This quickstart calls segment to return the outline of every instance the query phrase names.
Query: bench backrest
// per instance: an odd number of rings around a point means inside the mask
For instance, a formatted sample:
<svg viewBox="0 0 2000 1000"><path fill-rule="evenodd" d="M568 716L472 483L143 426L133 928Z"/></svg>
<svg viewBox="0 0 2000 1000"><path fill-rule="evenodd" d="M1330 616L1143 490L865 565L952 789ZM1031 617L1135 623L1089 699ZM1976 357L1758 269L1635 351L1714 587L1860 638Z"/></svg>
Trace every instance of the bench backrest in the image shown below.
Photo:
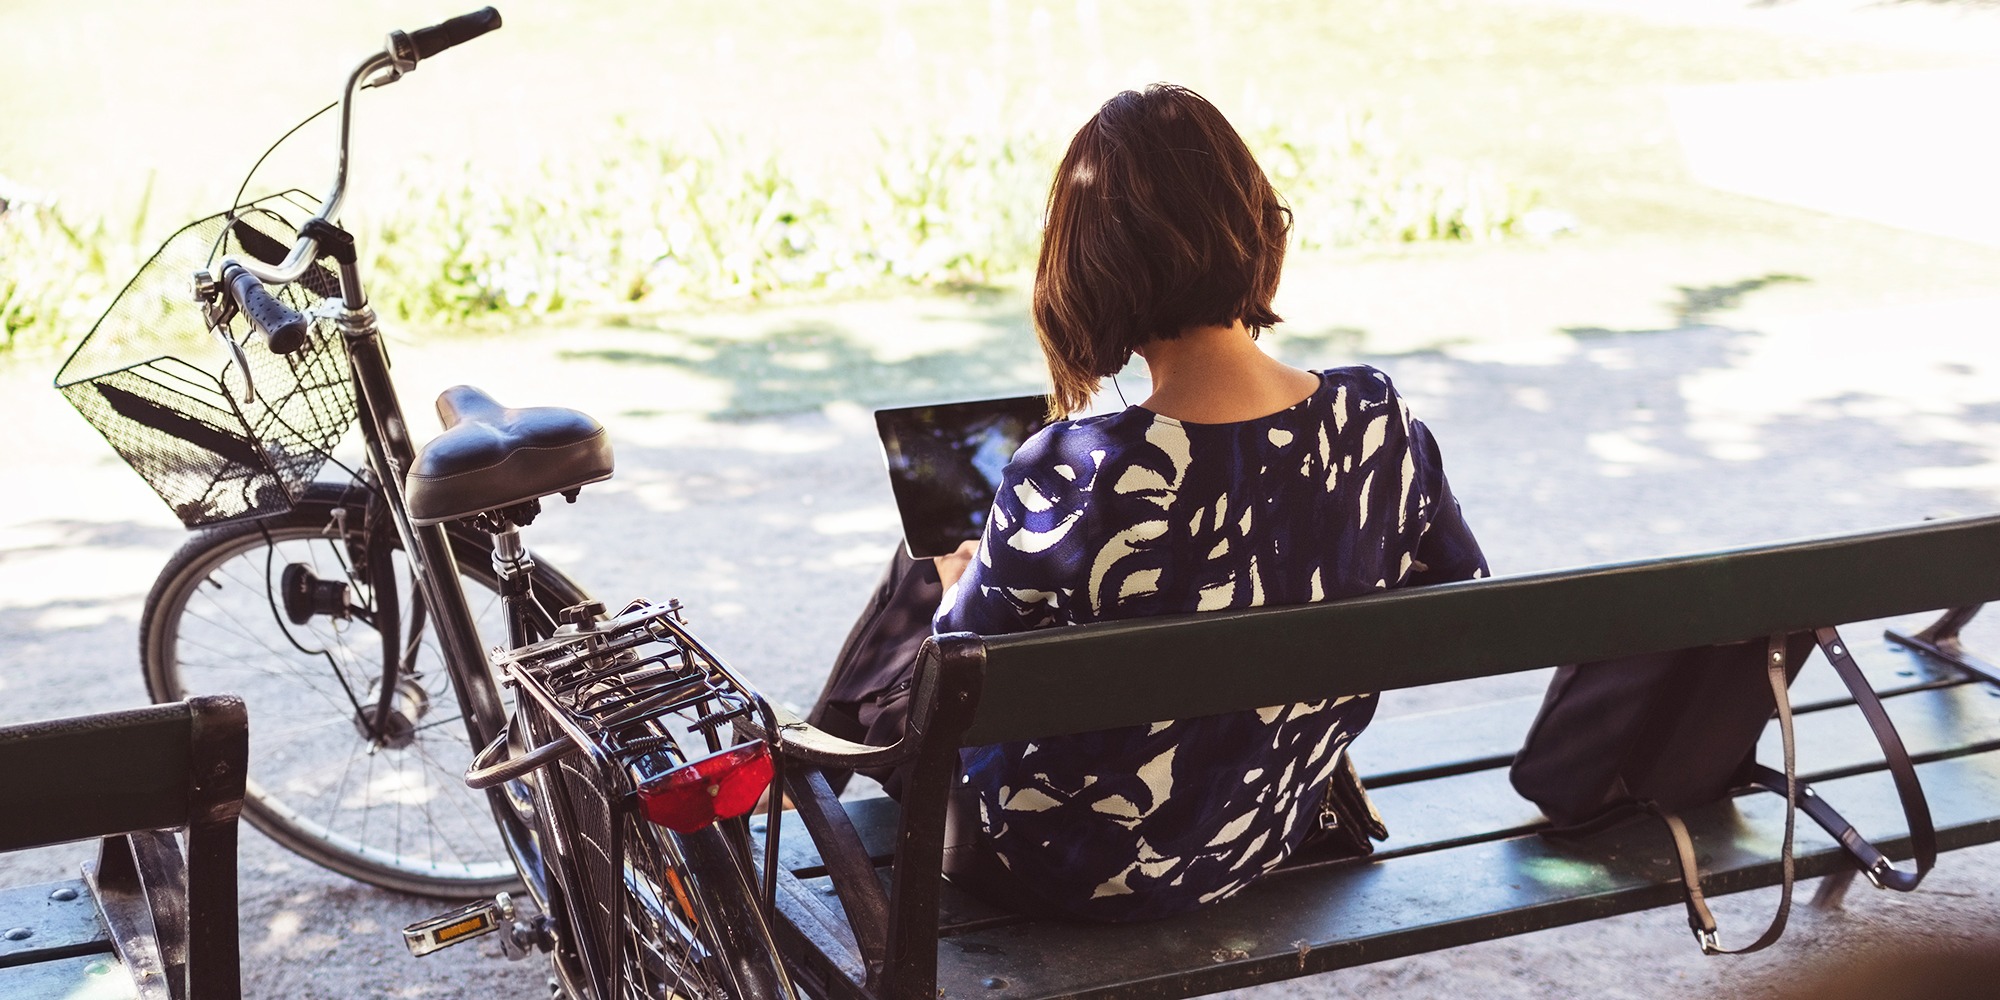
<svg viewBox="0 0 2000 1000"><path fill-rule="evenodd" d="M0 727L0 851L103 837L98 865L88 873L102 919L141 996L158 995L155 985L177 1000L233 1000L241 995L237 908L237 821L245 790L248 751L246 708L236 696L198 696L187 701L95 715ZM169 832L186 829L185 857Z"/></svg>
<svg viewBox="0 0 2000 1000"><path fill-rule="evenodd" d="M1500 674L1548 666L1759 637L1789 631L2000 600L2000 515L1985 515L1796 542L1392 591L1339 602L1104 623L988 638L940 637L942 643L983 644L984 664L974 719L959 741L968 747Z"/></svg>
<svg viewBox="0 0 2000 1000"><path fill-rule="evenodd" d="M186 704L176 703L94 715L0 727L0 800L6 802L6 819L0 822L0 851L155 829L173 829L188 825L196 778L193 744L194 715Z"/></svg>

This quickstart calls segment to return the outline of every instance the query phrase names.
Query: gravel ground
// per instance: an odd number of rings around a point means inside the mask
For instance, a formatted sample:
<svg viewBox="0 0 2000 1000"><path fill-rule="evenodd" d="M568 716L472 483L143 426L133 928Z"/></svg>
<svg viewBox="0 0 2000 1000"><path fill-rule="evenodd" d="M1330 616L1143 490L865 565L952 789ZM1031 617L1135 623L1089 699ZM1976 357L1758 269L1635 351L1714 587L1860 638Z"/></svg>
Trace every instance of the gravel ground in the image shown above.
<svg viewBox="0 0 2000 1000"><path fill-rule="evenodd" d="M1611 332L1367 359L1389 371L1437 435L1458 492L1497 572L1516 572L1992 511L2000 500L2000 354L1991 347L1999 301L1967 301L1825 316L1761 316L1757 330L1715 326ZM715 421L702 413L755 411L757 375L664 361L684 340L638 330L564 330L500 341L466 339L399 345L398 375L421 433L430 430L423 403L453 381L475 382L509 402L575 404L602 417L616 436L620 475L532 528L529 543L603 597L681 597L714 647L785 701L806 704L897 533L866 407L850 400L924 393L926 372L972 371L970 392L1013 387L1027 374L980 361L987 347L931 304L834 309L823 340L927 343L930 354L882 361L865 384L830 381L809 390L818 405L798 413ZM168 513L46 384L47 367L0 372L0 466L12 488L0 518L0 722L111 709L144 701L133 638L145 590L183 533ZM1676 907L1321 976L1254 992L1291 996L1670 997L1769 995L1828 957L1867 941L1962 942L2000 920L2000 849L1954 852L1914 897L1856 891L1843 911L1801 913L1781 946L1749 959L1701 959ZM350 882L288 855L254 832L245 832L241 874L244 969L250 997L539 997L540 972L462 948L420 961L405 956L395 930L435 905ZM1531 675L1407 692L1385 699L1385 712L1414 712L1538 690ZM88 849L74 845L0 857L0 883L68 878ZM1768 892L1723 901L1725 927L1749 929L1772 902ZM2000 614L1974 623L1986 650L2000 649ZM1330 354L1299 359L1322 365L1357 360Z"/></svg>

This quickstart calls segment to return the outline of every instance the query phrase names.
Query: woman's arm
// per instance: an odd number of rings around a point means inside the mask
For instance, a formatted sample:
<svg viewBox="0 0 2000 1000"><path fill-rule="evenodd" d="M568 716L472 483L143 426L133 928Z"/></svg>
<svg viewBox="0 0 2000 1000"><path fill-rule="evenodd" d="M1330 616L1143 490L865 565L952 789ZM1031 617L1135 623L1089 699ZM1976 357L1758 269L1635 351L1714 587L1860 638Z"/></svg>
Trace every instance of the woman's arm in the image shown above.
<svg viewBox="0 0 2000 1000"><path fill-rule="evenodd" d="M1057 427L1048 428L1024 445L1005 469L980 542L967 544L937 562L945 592L933 626L937 632L965 631L983 635L1006 634L1073 622L1067 603L1074 599L1085 544L1081 522L1091 503L1090 488L1097 470L1095 456L1063 447ZM963 575L946 577L955 570Z"/></svg>
<svg viewBox="0 0 2000 1000"><path fill-rule="evenodd" d="M932 559L943 588L948 590L954 586L965 573L978 550L979 543L976 539L962 542L953 552Z"/></svg>
<svg viewBox="0 0 2000 1000"><path fill-rule="evenodd" d="M1428 488L1432 495L1432 516L1418 542L1412 572L1406 583L1415 586L1479 578L1491 575L1479 545L1465 521L1459 504L1446 477L1438 447L1427 428L1414 418L1410 423L1410 447L1414 450L1420 467L1425 471Z"/></svg>

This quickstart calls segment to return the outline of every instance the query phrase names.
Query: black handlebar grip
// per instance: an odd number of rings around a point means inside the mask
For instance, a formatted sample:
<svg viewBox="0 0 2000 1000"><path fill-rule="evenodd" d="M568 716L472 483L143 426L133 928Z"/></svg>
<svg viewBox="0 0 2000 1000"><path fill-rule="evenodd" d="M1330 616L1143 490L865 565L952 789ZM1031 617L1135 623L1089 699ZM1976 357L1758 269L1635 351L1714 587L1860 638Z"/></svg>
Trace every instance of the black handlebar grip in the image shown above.
<svg viewBox="0 0 2000 1000"><path fill-rule="evenodd" d="M307 322L303 316L270 294L259 279L248 271L236 270L228 282L235 300L256 325L268 334L270 350L281 355L294 353L304 345L307 333Z"/></svg>
<svg viewBox="0 0 2000 1000"><path fill-rule="evenodd" d="M427 59L447 49L501 27L502 21L499 11L489 6L477 11L455 17L441 23L411 32L410 38L418 59Z"/></svg>

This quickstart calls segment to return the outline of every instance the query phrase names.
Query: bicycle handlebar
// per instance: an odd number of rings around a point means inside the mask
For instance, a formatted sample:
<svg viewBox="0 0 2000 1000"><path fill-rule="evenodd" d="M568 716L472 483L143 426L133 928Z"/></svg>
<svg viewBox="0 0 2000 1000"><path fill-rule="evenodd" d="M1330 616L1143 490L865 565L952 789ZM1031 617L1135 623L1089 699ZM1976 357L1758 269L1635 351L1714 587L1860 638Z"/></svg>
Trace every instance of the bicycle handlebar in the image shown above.
<svg viewBox="0 0 2000 1000"><path fill-rule="evenodd" d="M502 26L501 16L495 8L488 6L480 10L454 17L438 24L411 32L410 37L418 60L426 59Z"/></svg>
<svg viewBox="0 0 2000 1000"><path fill-rule="evenodd" d="M267 335L269 348L273 353L284 355L294 353L304 345L308 329L307 322L303 316L272 295L255 274L236 266L225 270L225 279L231 295L257 328Z"/></svg>
<svg viewBox="0 0 2000 1000"><path fill-rule="evenodd" d="M314 218L330 223L337 216L345 195L354 96L360 88L392 82L422 59L501 27L500 13L490 6L411 33L391 32L389 47L362 60L350 74L341 100L337 170L334 183ZM228 256L220 263L224 269L233 264L268 284L286 284L297 280L311 266L319 251L318 240L302 235L282 262L274 265L253 258Z"/></svg>
<svg viewBox="0 0 2000 1000"><path fill-rule="evenodd" d="M490 6L407 34L391 31L386 48L362 60L349 75L341 101L336 179L312 221L331 222L338 214L345 195L354 97L360 88L393 82L419 61L501 27L500 13ZM239 307L268 338L272 352L291 354L303 347L309 329L305 318L271 295L265 284L282 285L296 281L312 267L321 250L319 239L301 234L281 262L265 261L254 255L227 255L216 266L216 272ZM253 398L255 390L241 347L223 331L216 331L229 346L245 380L244 399Z"/></svg>

